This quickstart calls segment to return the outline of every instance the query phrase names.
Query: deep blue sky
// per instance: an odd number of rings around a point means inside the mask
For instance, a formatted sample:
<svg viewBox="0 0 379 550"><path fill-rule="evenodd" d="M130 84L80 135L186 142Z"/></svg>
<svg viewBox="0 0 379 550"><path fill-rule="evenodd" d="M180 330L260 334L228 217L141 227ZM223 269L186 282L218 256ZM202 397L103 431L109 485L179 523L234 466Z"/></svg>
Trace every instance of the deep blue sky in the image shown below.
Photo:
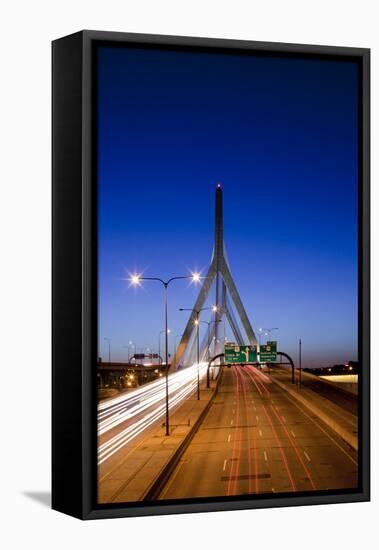
<svg viewBox="0 0 379 550"><path fill-rule="evenodd" d="M112 340L112 360L126 359L129 339L142 348L158 349L158 332L163 329L162 287L148 282L143 289L131 289L123 279L132 271L165 278L195 269L206 271L212 253L214 217L214 191L217 182L222 182L224 198L224 235L232 272L253 327L280 327L276 334L281 349L297 356L297 338L302 337L304 366L321 366L357 358L357 92L358 78L356 64L344 62L100 47L98 60L99 292L99 354L107 358L107 336ZM170 287L169 325L173 336L182 333L188 317L177 308L192 307L198 291L180 280Z"/></svg>

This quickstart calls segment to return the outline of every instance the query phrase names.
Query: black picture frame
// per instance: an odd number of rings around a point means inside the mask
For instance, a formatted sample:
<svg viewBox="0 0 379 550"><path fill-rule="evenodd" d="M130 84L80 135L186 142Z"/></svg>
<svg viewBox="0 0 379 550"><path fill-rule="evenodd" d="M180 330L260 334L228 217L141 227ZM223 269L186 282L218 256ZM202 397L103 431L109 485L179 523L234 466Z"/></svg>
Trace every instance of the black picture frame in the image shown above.
<svg viewBox="0 0 379 550"><path fill-rule="evenodd" d="M107 32L85 30L52 42L52 135L53 227L52 355L52 508L81 519L90 519L165 514L366 501L370 499L370 203L370 50L361 48L321 46ZM328 494L263 497L256 499L210 499L205 502L172 502L96 505L96 430L97 292L97 233L94 143L96 139L96 118L94 110L94 58L96 47L101 43L124 46L137 45L149 47L248 52L257 52L272 55L354 59L359 65L360 74L359 217L359 355L363 371L359 384L359 442L360 490Z"/></svg>

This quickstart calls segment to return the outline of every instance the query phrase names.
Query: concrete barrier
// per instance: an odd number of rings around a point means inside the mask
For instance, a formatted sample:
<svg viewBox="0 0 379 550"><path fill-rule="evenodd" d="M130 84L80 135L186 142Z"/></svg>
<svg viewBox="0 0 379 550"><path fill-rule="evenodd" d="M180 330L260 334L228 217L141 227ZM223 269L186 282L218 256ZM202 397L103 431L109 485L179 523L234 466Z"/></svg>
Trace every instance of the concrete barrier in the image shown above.
<svg viewBox="0 0 379 550"><path fill-rule="evenodd" d="M144 501L150 501L158 499L159 495L162 491L189 445L200 427L212 404L215 396L217 395L219 386L222 378L222 371L217 378L217 382L212 396L203 410L195 422L192 428L185 437L178 447L148 490L142 499Z"/></svg>
<svg viewBox="0 0 379 550"><path fill-rule="evenodd" d="M350 429L344 426L329 414L322 410L322 408L311 400L311 398L307 398L298 389L292 388L272 377L271 380L285 391L299 403L301 403L304 407L321 420L330 428L334 431L347 443L355 450L358 450L358 436ZM320 400L325 398L319 397Z"/></svg>
<svg viewBox="0 0 379 550"><path fill-rule="evenodd" d="M336 388L345 393L350 394L357 396L358 394L358 380L355 382L340 382L339 379L340 377L336 376L332 379L330 380L325 376L321 376L317 378L321 379L324 383L325 383L334 388Z"/></svg>

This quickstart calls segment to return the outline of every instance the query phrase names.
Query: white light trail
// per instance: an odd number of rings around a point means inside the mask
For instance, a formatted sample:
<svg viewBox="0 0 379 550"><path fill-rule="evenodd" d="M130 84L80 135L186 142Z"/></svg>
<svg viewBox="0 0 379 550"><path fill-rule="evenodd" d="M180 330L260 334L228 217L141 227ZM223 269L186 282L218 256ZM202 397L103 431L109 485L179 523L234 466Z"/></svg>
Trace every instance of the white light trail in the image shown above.
<svg viewBox="0 0 379 550"><path fill-rule="evenodd" d="M98 464L100 465L149 427L165 415L165 403L166 381L163 377L155 381L118 397L103 402L98 405L98 436L102 435L115 428L121 424L127 422L127 426L98 447ZM168 379L169 397L169 410L174 409L195 390L197 383L197 364L169 375ZM200 380L206 375L207 363L199 363Z"/></svg>

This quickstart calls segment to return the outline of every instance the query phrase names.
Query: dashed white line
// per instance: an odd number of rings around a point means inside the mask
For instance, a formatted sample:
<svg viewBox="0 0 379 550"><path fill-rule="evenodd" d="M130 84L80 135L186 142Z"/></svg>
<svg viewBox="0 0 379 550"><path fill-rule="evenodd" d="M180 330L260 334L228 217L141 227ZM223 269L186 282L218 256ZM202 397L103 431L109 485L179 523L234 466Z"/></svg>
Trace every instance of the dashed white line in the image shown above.
<svg viewBox="0 0 379 550"><path fill-rule="evenodd" d="M233 424L233 418L230 423L232 426Z"/></svg>
<svg viewBox="0 0 379 550"><path fill-rule="evenodd" d="M311 460L309 456L305 450L304 453L304 454L308 461L310 462Z"/></svg>
<svg viewBox="0 0 379 550"><path fill-rule="evenodd" d="M265 461L267 462L268 460L266 451L263 452Z"/></svg>
<svg viewBox="0 0 379 550"><path fill-rule="evenodd" d="M259 416L257 414L256 416L256 420L258 421L259 420Z"/></svg>
<svg viewBox="0 0 379 550"><path fill-rule="evenodd" d="M223 467L223 471L225 471L227 462L227 459L224 459Z"/></svg>
<svg viewBox="0 0 379 550"><path fill-rule="evenodd" d="M231 435L232 434L229 434L228 439L228 443L230 443Z"/></svg>
<svg viewBox="0 0 379 550"><path fill-rule="evenodd" d="M291 433L294 438L296 438L295 434L291 429L290 431Z"/></svg>
<svg viewBox="0 0 379 550"><path fill-rule="evenodd" d="M262 432L259 428L259 434L261 438L262 436Z"/></svg>
<svg viewBox="0 0 379 550"><path fill-rule="evenodd" d="M354 464L358 467L358 462L329 434L325 429L308 414L292 399L291 399L286 395L286 399L294 405L302 414L304 416L309 419L312 423L330 439L336 447L338 447L340 451L344 453L347 458Z"/></svg>

